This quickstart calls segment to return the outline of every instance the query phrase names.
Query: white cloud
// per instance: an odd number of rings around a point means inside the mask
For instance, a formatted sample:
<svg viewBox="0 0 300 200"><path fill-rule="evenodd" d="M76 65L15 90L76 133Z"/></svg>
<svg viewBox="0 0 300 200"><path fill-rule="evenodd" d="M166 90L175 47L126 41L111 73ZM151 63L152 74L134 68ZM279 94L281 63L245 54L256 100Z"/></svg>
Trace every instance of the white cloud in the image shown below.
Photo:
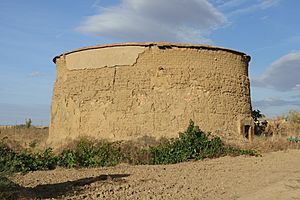
<svg viewBox="0 0 300 200"><path fill-rule="evenodd" d="M219 8L223 10L228 10L236 8L241 6L245 4L248 0L211 0L211 2L216 4L218 7Z"/></svg>
<svg viewBox="0 0 300 200"><path fill-rule="evenodd" d="M289 106L287 105L294 106L300 106L300 100L285 100L278 98L272 97L274 98L267 98L263 100L255 101L253 102L253 106L256 107L260 107L264 108L269 107L274 107Z"/></svg>
<svg viewBox="0 0 300 200"><path fill-rule="evenodd" d="M300 99L300 94L298 93L299 94L291 95L291 98L296 99ZM300 89L300 88L299 87L299 89Z"/></svg>
<svg viewBox="0 0 300 200"><path fill-rule="evenodd" d="M93 4L91 6L92 8L96 8L100 6L97 6L100 4L100 0L94 0Z"/></svg>
<svg viewBox="0 0 300 200"><path fill-rule="evenodd" d="M253 109L258 109L262 111L266 116L271 117L279 116L289 110L296 110L300 111L300 99L296 100L288 100L274 97L272 98L267 98L262 100L254 101L252 103Z"/></svg>
<svg viewBox="0 0 300 200"><path fill-rule="evenodd" d="M38 71L34 71L30 73L29 76L32 77L40 77L46 75L43 73Z"/></svg>
<svg viewBox="0 0 300 200"><path fill-rule="evenodd" d="M225 16L206 0L163 0L122 0L119 5L107 8L102 8L98 14L86 18L76 30L82 33L98 36L107 39L112 39L120 41L167 41L200 43L210 41L206 37L211 31L226 24L227 20Z"/></svg>
<svg viewBox="0 0 300 200"><path fill-rule="evenodd" d="M246 0L229 0L225 1L215 0L211 0L211 2L213 2L217 5L218 9L219 9L225 13L227 13L228 16L234 16L239 15L246 14L260 10L264 10L272 7L278 5L278 2L279 4L280 0L250 0L252 1Z"/></svg>
<svg viewBox="0 0 300 200"><path fill-rule="evenodd" d="M278 4L280 0L260 0L260 6L263 10L264 9L274 6Z"/></svg>
<svg viewBox="0 0 300 200"><path fill-rule="evenodd" d="M265 72L260 77L252 79L252 85L255 87L270 87L275 89L279 91L286 91L299 90L300 88L300 52L293 52L295 53L290 53L280 58L271 64Z"/></svg>
<svg viewBox="0 0 300 200"><path fill-rule="evenodd" d="M291 88L294 90L299 90L300 92L300 84L296 84L295 87Z"/></svg>

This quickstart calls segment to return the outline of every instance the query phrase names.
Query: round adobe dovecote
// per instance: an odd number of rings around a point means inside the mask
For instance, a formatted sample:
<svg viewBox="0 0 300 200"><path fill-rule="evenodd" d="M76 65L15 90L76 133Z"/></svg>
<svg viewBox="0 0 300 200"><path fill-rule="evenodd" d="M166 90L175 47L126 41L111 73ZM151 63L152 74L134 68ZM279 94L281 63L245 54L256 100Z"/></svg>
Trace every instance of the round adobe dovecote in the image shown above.
<svg viewBox="0 0 300 200"><path fill-rule="evenodd" d="M221 136L225 135L236 138L244 137L251 138L253 131L253 122L251 116L251 109L250 90L248 74L248 64L251 58L243 53L229 49L204 45L169 43L122 43L93 46L74 50L61 54L53 59L57 67L57 73L53 93L51 111L49 142L54 146L66 143L70 139L74 139L80 136L87 136L114 141L119 140L129 140L145 136L158 138L163 137L178 137L178 132L184 130L191 118L202 130L211 132Z"/></svg>

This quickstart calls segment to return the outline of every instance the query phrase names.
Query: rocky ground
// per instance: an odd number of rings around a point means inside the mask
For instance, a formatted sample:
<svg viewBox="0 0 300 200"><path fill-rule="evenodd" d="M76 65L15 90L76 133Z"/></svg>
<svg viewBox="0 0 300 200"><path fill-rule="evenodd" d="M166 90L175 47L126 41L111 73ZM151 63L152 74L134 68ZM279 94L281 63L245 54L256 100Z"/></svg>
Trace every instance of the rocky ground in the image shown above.
<svg viewBox="0 0 300 200"><path fill-rule="evenodd" d="M13 198L18 199L231 199L256 200L266 199L270 200L279 199L300 199L300 150L289 150L279 152L267 153L260 157L248 157L244 156L234 157L226 157L209 160L189 162L171 165L143 166L133 166L122 164L115 167L98 168L90 169L64 169L60 168L52 171L42 171L32 172L24 175L18 174L11 178L12 183L16 185L11 192L14 193Z"/></svg>

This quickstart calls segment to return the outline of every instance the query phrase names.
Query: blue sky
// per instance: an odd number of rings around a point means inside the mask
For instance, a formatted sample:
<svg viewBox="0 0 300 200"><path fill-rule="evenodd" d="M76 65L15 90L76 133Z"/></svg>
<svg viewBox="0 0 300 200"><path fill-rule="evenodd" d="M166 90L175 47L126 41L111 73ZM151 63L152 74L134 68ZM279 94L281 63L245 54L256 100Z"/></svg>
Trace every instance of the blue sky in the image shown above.
<svg viewBox="0 0 300 200"><path fill-rule="evenodd" d="M300 36L299 15L300 1L292 0L150 0L86 0L82 1L60 0L43 1L39 0L0 0L0 7L0 106L0 124L10 124L23 123L26 118L31 118L34 124L45 125L49 124L49 112L53 85L55 78L55 66L51 59L62 52L85 46L107 43L145 41L166 41L173 42L206 43L217 46L222 46L245 52L252 57L249 69L251 84L252 105L254 109L259 109L265 114L270 117L284 113L291 109L300 110Z"/></svg>

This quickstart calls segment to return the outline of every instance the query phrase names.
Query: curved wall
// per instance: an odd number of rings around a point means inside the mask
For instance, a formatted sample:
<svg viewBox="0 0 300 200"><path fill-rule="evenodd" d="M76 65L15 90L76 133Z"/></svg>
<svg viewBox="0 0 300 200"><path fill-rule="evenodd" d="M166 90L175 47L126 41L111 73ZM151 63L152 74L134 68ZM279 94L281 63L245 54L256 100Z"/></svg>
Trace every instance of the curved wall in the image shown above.
<svg viewBox="0 0 300 200"><path fill-rule="evenodd" d="M251 117L251 106L248 73L249 56L239 52L227 49L202 45L196 45L165 43L131 43L125 44L105 45L85 48L76 50L57 56L54 60L57 66L57 75L53 92L49 140L53 146L63 144L69 139L74 139L79 136L89 136L106 139L113 141L134 139L145 135L157 138L162 137L177 137L179 131L184 131L191 118L202 130L209 131L222 136L227 135L238 138L244 136L251 138L253 123Z"/></svg>

